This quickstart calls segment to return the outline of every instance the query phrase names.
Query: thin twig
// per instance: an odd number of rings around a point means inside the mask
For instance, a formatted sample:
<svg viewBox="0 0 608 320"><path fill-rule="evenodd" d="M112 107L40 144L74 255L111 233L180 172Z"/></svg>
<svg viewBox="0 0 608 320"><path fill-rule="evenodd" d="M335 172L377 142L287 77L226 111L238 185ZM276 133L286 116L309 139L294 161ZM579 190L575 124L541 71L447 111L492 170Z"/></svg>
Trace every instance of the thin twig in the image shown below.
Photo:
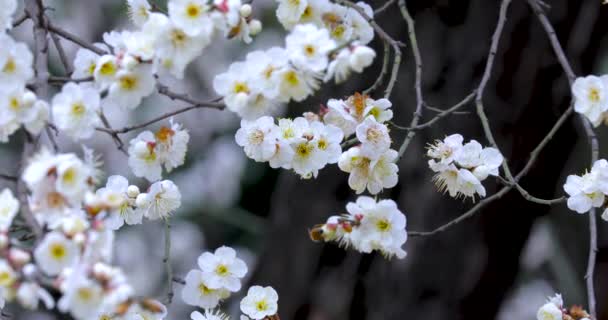
<svg viewBox="0 0 608 320"><path fill-rule="evenodd" d="M363 91L363 94L368 94L375 91L381 86L388 71L388 67L390 58L390 46L388 42L384 41L383 44L383 61L381 71L380 73L373 84L367 89Z"/></svg>
<svg viewBox="0 0 608 320"><path fill-rule="evenodd" d="M182 94L177 93L173 92L170 88L165 85L158 83L157 88L159 94L164 95L168 97L172 100L177 100L186 102L198 108L203 107L216 109L221 110L225 108L225 104L221 103L221 98L217 98L209 101L203 101L197 100L184 93Z"/></svg>
<svg viewBox="0 0 608 320"><path fill-rule="evenodd" d="M14 28L19 26L24 22L29 19L29 14L28 16L27 12L25 12L13 20L12 27Z"/></svg>
<svg viewBox="0 0 608 320"><path fill-rule="evenodd" d="M569 84L572 85L576 77L571 66L557 37L554 29L543 10L541 1L536 0L528 0L528 3L540 22L548 37L554 52L557 57L559 62L567 76ZM586 275L585 274L589 311L593 319L597 319L596 308L596 302L594 284L594 272L597 249L597 237L596 214L594 207L589 213L589 230L590 242ZM599 158L599 145L598 140L591 126L590 122L581 115L578 116L582 124L591 149L591 166ZM570 109L574 108L571 105Z"/></svg>
<svg viewBox="0 0 608 320"><path fill-rule="evenodd" d="M54 33L50 33L51 38L53 42L55 48L64 67L65 72L68 76L72 74L73 70L73 67L69 59L68 59L64 49L58 36Z"/></svg>
<svg viewBox="0 0 608 320"><path fill-rule="evenodd" d="M17 182L18 180L19 179L15 176L10 175L6 174L0 174L0 179L9 180L7 181Z"/></svg>
<svg viewBox="0 0 608 320"><path fill-rule="evenodd" d="M436 115L430 120L424 123L418 125L414 127L407 127L396 125L398 124L391 123L392 127L402 130L421 130L430 127L435 123L448 115L453 114L458 110L469 103L474 99L476 95L475 91L467 96L462 100L455 105L445 110L440 110L441 112Z"/></svg>
<svg viewBox="0 0 608 320"><path fill-rule="evenodd" d="M415 77L416 107L409 127L416 127L422 115L422 112L424 101L422 93L422 62L415 31L415 22L408 11L404 0L399 0L398 3L401 13L408 26L408 35L410 44L414 58L415 66L416 70ZM399 149L398 153L400 158L402 157L414 136L416 135L416 131L410 129Z"/></svg>
<svg viewBox="0 0 608 320"><path fill-rule="evenodd" d="M123 154L128 155L127 151L124 148L124 143L120 137L118 135L112 128L108 120L103 111L102 109L99 114L100 118L101 119L106 131L103 131L111 135L117 147ZM101 128L97 128L98 130ZM104 130L99 130L102 131Z"/></svg>
<svg viewBox="0 0 608 320"><path fill-rule="evenodd" d="M40 97L45 99L48 95L48 87L47 82L49 74L48 71L48 46L47 31L45 28L45 23L44 8L42 0L25 0L25 10L34 23L35 58L36 94ZM17 191L21 205L21 214L37 239L42 236L42 229L36 220L29 207L29 203L27 193L27 189L23 181L19 180L17 186ZM22 172L25 165L34 151L34 144L30 135L26 133L23 149L21 162L22 166L19 172Z"/></svg>
<svg viewBox="0 0 608 320"><path fill-rule="evenodd" d="M167 296L168 304L171 304L174 296L173 283L174 280L173 275L171 261L171 228L170 219L168 216L165 220L165 247L163 263L165 264L167 276Z"/></svg>
<svg viewBox="0 0 608 320"><path fill-rule="evenodd" d="M395 0L387 0L382 6L374 10L374 15L377 15L383 12L389 8L393 3L394 5Z"/></svg>
<svg viewBox="0 0 608 320"><path fill-rule="evenodd" d="M62 85L68 82L80 83L85 82L90 82L94 80L94 78L93 77L75 78L56 76L50 76L48 80L50 84L57 84Z"/></svg>
<svg viewBox="0 0 608 320"><path fill-rule="evenodd" d="M77 36L53 24L49 22L48 25L48 29L49 31L58 35L63 38L72 42L97 54L102 55L108 53L104 50L91 44Z"/></svg>

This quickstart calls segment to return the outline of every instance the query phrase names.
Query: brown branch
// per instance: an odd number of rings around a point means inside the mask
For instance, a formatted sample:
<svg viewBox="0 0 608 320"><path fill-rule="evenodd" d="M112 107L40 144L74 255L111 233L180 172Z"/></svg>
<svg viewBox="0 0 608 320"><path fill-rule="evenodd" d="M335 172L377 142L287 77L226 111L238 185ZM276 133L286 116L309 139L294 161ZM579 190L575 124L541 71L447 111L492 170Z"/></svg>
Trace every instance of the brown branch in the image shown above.
<svg viewBox="0 0 608 320"><path fill-rule="evenodd" d="M36 93L39 97L44 98L48 96L48 87L47 83L48 77L48 43L44 12L44 8L42 0L25 0L25 10L34 23L33 31L35 44L35 57L34 62L35 66L36 86ZM19 180L17 186L17 191L19 199L21 203L21 214L38 240L42 235L42 229L29 208L27 189L23 181ZM22 155L20 172L22 172L26 164L34 151L34 144L30 135L26 134Z"/></svg>
<svg viewBox="0 0 608 320"><path fill-rule="evenodd" d="M422 91L422 61L421 57L415 32L415 22L408 11L404 0L399 0L398 3L401 13L408 26L408 35L410 44L414 58L416 71L415 77L416 106L410 126L411 127L416 127L422 114L422 109L424 102ZM398 153L400 158L402 157L410 143L416 134L415 130L409 130L404 140L399 149Z"/></svg>
<svg viewBox="0 0 608 320"><path fill-rule="evenodd" d="M369 94L370 92L374 92L381 86L384 81L384 79L388 71L388 67L390 58L390 46L387 42L383 42L383 61L380 74L378 76L373 84L367 89L362 92L365 94Z"/></svg>
<svg viewBox="0 0 608 320"><path fill-rule="evenodd" d="M387 0L382 6L374 10L374 15L377 15L383 12L389 8L389 7L395 3L395 0Z"/></svg>
<svg viewBox="0 0 608 320"><path fill-rule="evenodd" d="M572 85L576 77L571 66L557 37L554 29L552 25L549 21L541 6L542 2L535 0L528 0L528 3L540 22L548 37L554 52L563 70L567 76L570 85ZM589 213L589 226L590 242L587 268L585 277L588 299L589 311L593 319L597 319L596 310L596 304L594 284L594 272L597 249L597 237L596 214L594 207ZM591 126L590 122L581 115L578 116L582 124L590 146L591 152L591 166L599 158L599 145L598 140Z"/></svg>
<svg viewBox="0 0 608 320"><path fill-rule="evenodd" d="M82 47L92 51L97 54L103 55L108 53L104 50L91 44L77 36L49 22L48 25L48 29L49 31L58 35L63 38L72 42Z"/></svg>
<svg viewBox="0 0 608 320"><path fill-rule="evenodd" d="M440 112L427 122L418 125L414 127L408 127L400 126L394 123L390 123L393 127L402 130L406 130L410 131L415 130L421 130L430 127L438 121L447 116L451 114L455 114L459 109L465 106L472 101L476 97L476 92L474 91L467 96L462 100L455 105L444 110L439 110Z"/></svg>

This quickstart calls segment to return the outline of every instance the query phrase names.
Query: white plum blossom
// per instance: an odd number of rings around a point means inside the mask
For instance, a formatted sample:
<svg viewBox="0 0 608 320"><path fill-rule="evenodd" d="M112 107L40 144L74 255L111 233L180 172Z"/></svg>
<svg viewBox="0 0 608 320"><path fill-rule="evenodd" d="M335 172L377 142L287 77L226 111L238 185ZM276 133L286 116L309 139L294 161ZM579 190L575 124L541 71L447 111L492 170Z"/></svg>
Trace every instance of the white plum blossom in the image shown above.
<svg viewBox="0 0 608 320"><path fill-rule="evenodd" d="M369 253L373 250L378 250L388 257L395 256L400 259L405 257L406 253L401 247L407 241L406 222L405 215L398 209L395 202L391 200L381 200L377 202L371 198L367 197L359 197L356 203L350 203L347 207L348 212L353 216L357 215L360 225L352 230L349 239L354 248L365 253Z"/></svg>
<svg viewBox="0 0 608 320"><path fill-rule="evenodd" d="M135 199L128 194L129 184L127 178L117 175L109 176L106 185L106 186L97 190L96 194L100 201L107 207L108 217L106 220L106 227L113 230L116 230L123 226L124 223L131 225L135 224L139 224L142 222L143 212L142 210L136 210L133 208Z"/></svg>
<svg viewBox="0 0 608 320"><path fill-rule="evenodd" d="M228 316L220 311L213 312L208 309L203 314L197 311L192 312L190 316L191 320L228 320L229 318Z"/></svg>
<svg viewBox="0 0 608 320"><path fill-rule="evenodd" d="M472 140L463 145L464 138L458 134L447 136L444 140L438 140L428 148L427 155L430 159L428 162L429 167L436 173L433 179L437 187L440 192L448 192L450 196L456 198L461 197L465 198L469 197L475 200L475 196L485 197L487 191L481 182L491 176L498 176L500 167L504 161L503 157L497 149L490 147L484 147L476 141Z"/></svg>
<svg viewBox="0 0 608 320"><path fill-rule="evenodd" d="M128 150L129 156L128 163L135 176L139 177L143 177L150 181L155 181L161 179L162 170L160 158L156 149L156 140L153 134L149 131L145 131L141 133L134 139L130 141L130 146Z"/></svg>
<svg viewBox="0 0 608 320"><path fill-rule="evenodd" d="M54 96L52 103L54 121L58 129L64 131L71 137L76 140L90 138L95 132L95 128L101 125L101 119L99 115L100 109L100 97L98 91L92 88L70 82L63 86L61 92Z"/></svg>
<svg viewBox="0 0 608 320"><path fill-rule="evenodd" d="M150 5L147 0L127 0L129 16L135 25L141 27L147 21L152 9Z"/></svg>
<svg viewBox="0 0 608 320"><path fill-rule="evenodd" d="M248 289L247 295L240 301L240 310L245 314L252 319L260 319L277 314L278 310L278 300L279 298L277 292L271 287L253 286Z"/></svg>
<svg viewBox="0 0 608 320"><path fill-rule="evenodd" d="M210 289L208 282L208 278L202 270L190 270L185 278L185 284L182 293L182 299L186 304L207 309L215 308L220 302L222 300L226 298L231 294L227 289Z"/></svg>
<svg viewBox="0 0 608 320"><path fill-rule="evenodd" d="M89 77L93 77L95 73L97 62L100 57L98 54L85 48L79 48L77 52L73 63L74 67L74 71L72 74L72 78L77 79L83 79Z"/></svg>
<svg viewBox="0 0 608 320"><path fill-rule="evenodd" d="M18 199L14 196L11 190L6 187L0 194L0 231L6 232L11 225L14 218L18 212L20 207Z"/></svg>
<svg viewBox="0 0 608 320"><path fill-rule="evenodd" d="M172 0L168 2L168 7L169 15L172 21L187 34L191 36L196 36L214 24L207 12L209 9L208 1L204 0Z"/></svg>
<svg viewBox="0 0 608 320"><path fill-rule="evenodd" d="M361 154L367 158L374 159L381 155L389 149L391 144L391 140L388 131L388 129L384 124L377 122L374 116L368 116L365 120L356 127L356 137L361 143Z"/></svg>
<svg viewBox="0 0 608 320"><path fill-rule="evenodd" d="M564 191L568 194L568 198L567 202L568 208L579 213L585 213L593 208L597 208L602 206L604 202L605 196L608 191L608 173L606 167L608 164L603 158L595 163L591 171L586 173L581 176L573 175L569 175L564 186Z"/></svg>
<svg viewBox="0 0 608 320"><path fill-rule="evenodd" d="M76 243L69 239L59 232L50 232L44 237L39 245L35 248L34 255L38 267L45 273L50 276L58 275L64 269L72 266L79 259L79 249Z"/></svg>
<svg viewBox="0 0 608 320"><path fill-rule="evenodd" d="M575 111L584 115L592 122L594 126L598 127L603 119L602 114L608 110L608 76L598 77L590 74L589 76L577 78L572 85L572 93L574 97L574 107Z"/></svg>
<svg viewBox="0 0 608 320"><path fill-rule="evenodd" d="M244 277L247 272L247 266L242 260L236 257L236 251L229 247L222 246L213 253L207 252L203 253L198 259L198 265L205 274L208 287L215 289L225 289L232 292L240 291L241 285L240 279Z"/></svg>
<svg viewBox="0 0 608 320"><path fill-rule="evenodd" d="M80 274L78 270L74 270L62 287L63 295L57 305L59 310L63 312L68 312L77 319L89 319L98 314L103 302L103 288L97 283Z"/></svg>
<svg viewBox="0 0 608 320"><path fill-rule="evenodd" d="M291 33L286 38L286 49L289 55L290 61L296 65L296 67L306 69L315 72L320 72L328 67L328 56L329 52L336 48L336 44L329 36L327 29L321 28L317 28L315 25L309 24L297 25Z"/></svg>
<svg viewBox="0 0 608 320"><path fill-rule="evenodd" d="M351 147L351 148L342 154L338 163L339 168L345 172L350 173L348 181L349 186L358 194L362 193L366 189L372 194L377 194L385 188L392 188L398 183L398 167L395 163L398 157L398 152L392 149L388 149L383 153L379 155L377 159L372 159L362 154L362 147Z"/></svg>
<svg viewBox="0 0 608 320"><path fill-rule="evenodd" d="M562 298L560 294L556 294L556 296L548 299L547 303L540 307L537 313L537 320L561 320L563 316L562 307L563 309L563 302Z"/></svg>
<svg viewBox="0 0 608 320"><path fill-rule="evenodd" d="M395 256L399 259L405 258L406 254L402 247L407 240L406 217L398 208L394 201L386 199L377 201L370 197L360 196L356 201L348 203L346 207L348 214L330 216L325 223L314 227L310 233L312 239L327 242L337 242L340 246L349 247L364 253L369 253L373 251L378 251L388 258Z"/></svg>
<svg viewBox="0 0 608 320"><path fill-rule="evenodd" d="M236 133L235 138L238 145L244 148L246 155L256 161L261 162L269 160L274 155L276 148L275 146L277 134L276 126L272 117L265 116L258 119L254 122L250 122L245 120L241 120L241 127Z"/></svg>
<svg viewBox="0 0 608 320"><path fill-rule="evenodd" d="M248 66L247 62L237 62L232 64L231 64L227 72L218 75L214 78L213 83L214 90L220 95L224 97L224 101L228 109L242 116L246 116L248 112L246 111L249 101L253 96L253 78L250 78L251 71L247 70Z"/></svg>
<svg viewBox="0 0 608 320"><path fill-rule="evenodd" d="M276 13L278 20L282 23L285 28L290 29L300 20L300 18L305 11L308 5L308 0L275 0L279 3Z"/></svg>
<svg viewBox="0 0 608 320"><path fill-rule="evenodd" d="M143 98L151 94L155 89L156 82L153 73L152 66L141 64L129 70L124 69L117 72L113 83L109 85L108 100L121 107L128 109L135 109L140 105Z"/></svg>
<svg viewBox="0 0 608 320"><path fill-rule="evenodd" d="M144 206L139 209L144 210L144 215L149 219L153 220L160 219L164 219L168 217L177 209L181 206L181 194L177 186L171 180L165 180L161 181L157 181L151 185L149 191L145 194L147 199Z"/></svg>
<svg viewBox="0 0 608 320"><path fill-rule="evenodd" d="M0 82L5 86L23 86L26 82L33 77L34 73L32 66L33 60L33 55L28 47L25 43L17 42L7 34L0 32L0 41L3 45L3 49L0 52Z"/></svg>

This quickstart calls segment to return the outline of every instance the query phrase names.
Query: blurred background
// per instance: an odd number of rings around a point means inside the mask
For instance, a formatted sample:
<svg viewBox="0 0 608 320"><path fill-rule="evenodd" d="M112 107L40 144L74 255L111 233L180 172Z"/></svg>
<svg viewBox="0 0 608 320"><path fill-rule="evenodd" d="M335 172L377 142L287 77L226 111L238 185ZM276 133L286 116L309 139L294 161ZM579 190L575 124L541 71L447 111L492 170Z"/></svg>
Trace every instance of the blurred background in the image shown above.
<svg viewBox="0 0 608 320"><path fill-rule="evenodd" d="M176 275L183 276L196 265L196 258L204 251L227 245L233 246L250 267L246 284L272 285L280 294L279 313L282 319L415 319L436 320L459 319L535 319L535 312L548 296L561 291L567 305L586 305L584 279L588 250L588 218L568 210L564 204L550 207L529 203L513 191L465 222L432 237L412 238L406 243L407 259L388 261L376 254L367 255L309 241L307 228L345 210L346 203L357 198L347 185L347 175L334 166L326 167L315 180L302 180L291 172L275 170L246 158L233 139L240 120L228 111L197 109L174 118L190 130L191 139L186 164L167 176L179 186L184 202L173 220L173 262ZM512 1L492 77L485 92L486 109L498 144L514 172L521 170L531 151L543 138L570 101L570 88L539 23L524 0ZM445 109L461 100L478 85L486 60L492 34L496 25L500 0L411 0L406 3L416 21L417 35L423 61L423 90L427 104ZM428 231L464 213L473 203L451 199L435 191L424 155L426 144L454 132L487 144L472 105L464 108L468 113L450 116L416 136L400 164L400 183L380 196L394 199L408 218L408 230ZM601 0L549 0L549 17L577 75L608 73L607 46L608 6L601 6ZM185 80L167 83L175 92L186 92L200 99L215 98L210 81L233 61L243 59L249 51L283 44L285 32L275 19L276 3L271 0L254 0L254 17L263 21L264 31L249 45L218 38L187 70ZM561 196L566 175L583 172L589 163L589 152L578 119L572 116L546 148L522 185L537 197L550 198ZM124 267L138 294L162 297L164 292L162 224L147 221L143 225L122 227L116 241L116 264ZM89 41L100 41L104 31L135 28L127 19L125 0L80 1L76 0L47 0L53 22ZM382 43L376 38L372 44L379 54L375 64L343 85L326 84L319 93L302 103L285 106L283 116L298 116L304 111L315 111L330 98L340 98L369 87L380 71ZM415 107L413 58L407 46L392 100L396 124L408 125ZM123 111L106 110L113 128L138 123L184 105L155 94L128 117ZM599 220L599 248L595 279L599 319L608 319L608 224ZM143 187L148 184L131 176L125 156L117 150L110 136L100 133L84 143L102 153L106 175L121 174ZM396 39L407 43L407 28L395 5L375 18L381 26ZM1 172L17 172L23 136L15 135L9 144L0 145ZM182 288L176 284L177 295L167 319L187 319L194 308L184 305L179 297ZM31 43L32 25L26 22L11 32L17 39ZM58 319L62 317L14 311L14 319ZM63 76L63 69L51 45L51 73ZM224 303L223 308L237 317L239 294ZM80 152L80 146L60 136L60 150ZM599 127L601 157L606 157L607 128ZM62 42L72 60L77 47L67 41ZM487 180L488 195L500 188L496 182ZM404 139L402 131L391 133L397 146ZM426 108L423 119L429 119L436 113ZM384 1L368 1L375 9L383 5ZM122 137L126 142L138 132ZM163 123L149 127L154 131Z"/></svg>

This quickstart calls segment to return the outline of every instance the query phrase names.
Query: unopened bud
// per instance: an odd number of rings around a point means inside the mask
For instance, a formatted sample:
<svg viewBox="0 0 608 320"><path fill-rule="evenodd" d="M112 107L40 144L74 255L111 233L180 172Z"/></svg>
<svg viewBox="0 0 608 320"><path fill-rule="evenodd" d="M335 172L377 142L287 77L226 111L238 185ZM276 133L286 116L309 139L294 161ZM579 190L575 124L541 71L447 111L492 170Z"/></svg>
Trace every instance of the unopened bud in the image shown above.
<svg viewBox="0 0 608 320"><path fill-rule="evenodd" d="M253 37L254 36L258 34L262 31L262 23L258 20L254 19L249 22L250 33Z"/></svg>
<svg viewBox="0 0 608 320"><path fill-rule="evenodd" d="M246 18L250 16L252 12L252 8L250 4L245 4L241 6L239 12L242 17Z"/></svg>

